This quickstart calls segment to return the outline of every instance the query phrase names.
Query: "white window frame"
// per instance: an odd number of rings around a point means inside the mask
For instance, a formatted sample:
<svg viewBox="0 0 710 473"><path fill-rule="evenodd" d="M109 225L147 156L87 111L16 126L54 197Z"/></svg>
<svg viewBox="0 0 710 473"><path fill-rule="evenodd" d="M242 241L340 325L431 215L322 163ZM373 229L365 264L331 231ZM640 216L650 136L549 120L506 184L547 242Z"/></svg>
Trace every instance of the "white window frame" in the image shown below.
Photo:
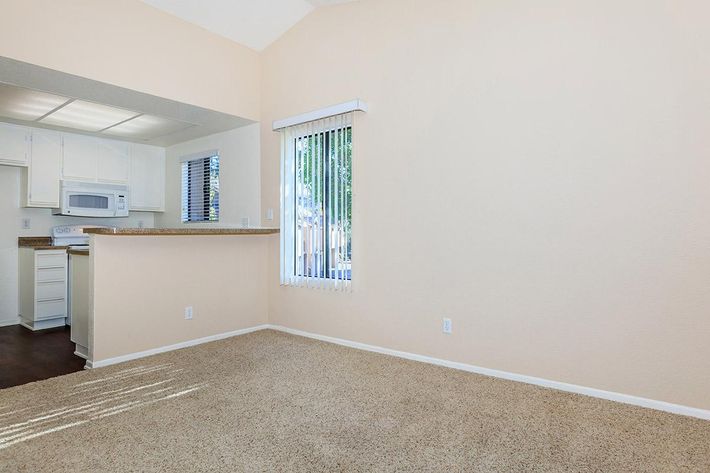
<svg viewBox="0 0 710 473"><path fill-rule="evenodd" d="M295 247L300 241L297 236L297 215L298 205L296 201L298 185L296 178L297 162L296 139L329 133L334 133L338 130L350 129L351 136L350 143L352 150L353 122L352 112L316 121L292 126L282 129L281 192L281 285L341 290L350 290L352 282L352 261L348 260L348 266L340 262L343 255L338 253L331 258L326 258L323 253L331 249L321 247L321 258L317 266L325 273L331 276L315 276L307 271L297 257ZM324 258L329 261L336 260L336 265L334 271L324 265ZM348 241L352 245L351 236L350 240L345 239L345 244L336 246L340 252L342 247L347 248ZM350 157L351 175L355 151L351 151ZM326 241L332 242L332 236L319 241L322 247ZM321 228L322 233L331 229ZM326 162L321 155L322 163ZM350 206L354 205L351 199ZM335 222L339 221L337 216Z"/></svg>

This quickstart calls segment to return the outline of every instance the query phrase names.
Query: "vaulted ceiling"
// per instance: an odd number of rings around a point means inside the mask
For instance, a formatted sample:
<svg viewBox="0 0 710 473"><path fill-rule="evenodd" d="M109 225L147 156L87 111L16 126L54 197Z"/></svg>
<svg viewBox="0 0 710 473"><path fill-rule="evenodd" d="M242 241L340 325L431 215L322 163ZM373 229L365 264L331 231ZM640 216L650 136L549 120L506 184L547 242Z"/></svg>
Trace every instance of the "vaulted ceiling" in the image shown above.
<svg viewBox="0 0 710 473"><path fill-rule="evenodd" d="M314 9L355 0L142 0L147 4L234 41L259 51L268 46Z"/></svg>

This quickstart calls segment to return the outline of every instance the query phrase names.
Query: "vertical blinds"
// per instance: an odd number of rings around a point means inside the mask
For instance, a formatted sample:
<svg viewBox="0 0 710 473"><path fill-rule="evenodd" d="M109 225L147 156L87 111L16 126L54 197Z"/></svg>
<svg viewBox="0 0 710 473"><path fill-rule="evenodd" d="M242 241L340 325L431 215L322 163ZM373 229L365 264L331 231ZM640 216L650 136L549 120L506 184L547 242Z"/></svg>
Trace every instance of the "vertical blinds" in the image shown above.
<svg viewBox="0 0 710 473"><path fill-rule="evenodd" d="M350 112L282 129L281 236L281 281L283 285L301 286L340 290L349 289L352 275L352 112Z"/></svg>
<svg viewBox="0 0 710 473"><path fill-rule="evenodd" d="M181 216L182 222L219 221L219 155L187 160L182 163L182 193Z"/></svg>

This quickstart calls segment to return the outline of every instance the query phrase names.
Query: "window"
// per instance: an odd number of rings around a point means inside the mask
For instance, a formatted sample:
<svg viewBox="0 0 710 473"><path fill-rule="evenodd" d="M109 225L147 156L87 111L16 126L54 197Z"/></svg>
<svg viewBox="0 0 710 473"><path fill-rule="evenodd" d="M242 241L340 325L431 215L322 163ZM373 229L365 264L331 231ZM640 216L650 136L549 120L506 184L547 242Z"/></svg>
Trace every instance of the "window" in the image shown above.
<svg viewBox="0 0 710 473"><path fill-rule="evenodd" d="M187 159L182 162L182 192L181 219L183 223L219 221L219 155L215 152L206 156L193 159Z"/></svg>
<svg viewBox="0 0 710 473"><path fill-rule="evenodd" d="M109 198L105 196L96 195L76 194L70 194L69 197L69 206L72 207L82 208L105 209L109 209L109 203L108 205Z"/></svg>
<svg viewBox="0 0 710 473"><path fill-rule="evenodd" d="M352 276L352 123L351 114L345 114L287 128L283 133L283 157L282 182L283 198L282 221L282 283L289 285L300 285L339 289L348 287Z"/></svg>

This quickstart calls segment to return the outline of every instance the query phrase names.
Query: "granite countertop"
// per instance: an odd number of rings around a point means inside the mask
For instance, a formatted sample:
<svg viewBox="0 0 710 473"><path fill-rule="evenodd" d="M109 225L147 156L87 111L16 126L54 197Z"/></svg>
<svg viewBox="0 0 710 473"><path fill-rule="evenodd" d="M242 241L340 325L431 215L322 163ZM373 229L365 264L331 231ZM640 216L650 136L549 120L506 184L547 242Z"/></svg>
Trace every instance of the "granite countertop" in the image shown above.
<svg viewBox="0 0 710 473"><path fill-rule="evenodd" d="M117 235L140 236L181 236L204 235L266 235L279 233L279 229L275 228L87 228L83 230L86 233L101 235Z"/></svg>
<svg viewBox="0 0 710 473"><path fill-rule="evenodd" d="M18 237L18 247L23 248L31 248L35 250L66 250L70 247L66 246L52 246L52 238L47 236L47 237L42 236L40 237Z"/></svg>

